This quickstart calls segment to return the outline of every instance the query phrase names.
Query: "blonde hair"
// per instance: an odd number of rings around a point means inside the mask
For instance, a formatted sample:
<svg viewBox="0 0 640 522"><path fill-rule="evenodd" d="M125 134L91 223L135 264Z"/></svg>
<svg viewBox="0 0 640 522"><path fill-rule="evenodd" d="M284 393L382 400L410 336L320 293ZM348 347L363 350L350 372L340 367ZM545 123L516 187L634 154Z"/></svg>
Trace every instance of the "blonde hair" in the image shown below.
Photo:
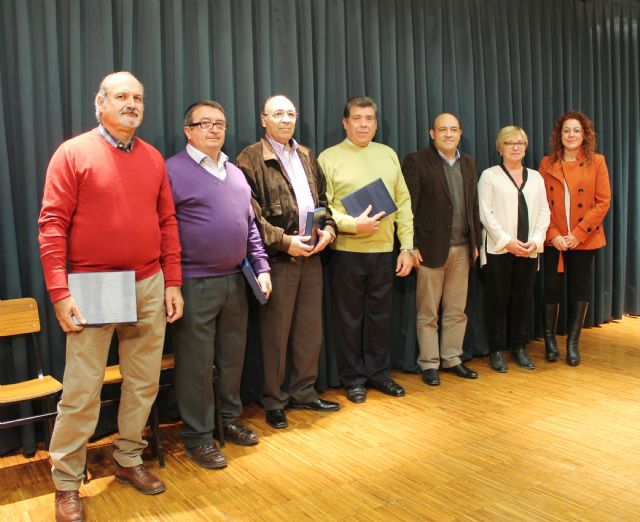
<svg viewBox="0 0 640 522"><path fill-rule="evenodd" d="M528 137L525 131L521 127L510 125L502 128L498 133L496 139L496 150L500 152L505 142L511 139L516 138L521 138L528 144Z"/></svg>

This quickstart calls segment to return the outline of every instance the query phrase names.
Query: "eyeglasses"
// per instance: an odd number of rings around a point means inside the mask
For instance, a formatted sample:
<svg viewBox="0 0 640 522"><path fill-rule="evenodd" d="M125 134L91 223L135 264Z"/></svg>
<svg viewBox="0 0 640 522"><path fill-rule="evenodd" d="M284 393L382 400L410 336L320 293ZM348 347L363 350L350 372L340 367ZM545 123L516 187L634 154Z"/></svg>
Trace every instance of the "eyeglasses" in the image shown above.
<svg viewBox="0 0 640 522"><path fill-rule="evenodd" d="M284 111L281 110L270 113L263 113L263 115L267 116L271 116L273 119L278 121L283 119L285 115L291 120L295 120L299 114L294 111Z"/></svg>
<svg viewBox="0 0 640 522"><path fill-rule="evenodd" d="M199 126L203 131L208 131L215 127L217 130L224 131L227 129L228 125L226 121L222 120L211 121L209 120L204 120L202 121L193 123L188 125L190 127L194 127Z"/></svg>
<svg viewBox="0 0 640 522"><path fill-rule="evenodd" d="M516 141L518 142L510 141L506 141L502 144L506 147L512 149L516 147L520 148L524 148L528 145L526 141Z"/></svg>

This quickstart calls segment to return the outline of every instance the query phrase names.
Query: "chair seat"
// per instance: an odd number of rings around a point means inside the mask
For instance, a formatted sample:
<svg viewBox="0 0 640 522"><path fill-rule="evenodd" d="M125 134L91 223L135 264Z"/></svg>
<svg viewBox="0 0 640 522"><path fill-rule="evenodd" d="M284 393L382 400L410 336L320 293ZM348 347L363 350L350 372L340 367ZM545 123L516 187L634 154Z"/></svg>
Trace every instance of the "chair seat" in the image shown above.
<svg viewBox="0 0 640 522"><path fill-rule="evenodd" d="M112 365L105 368L105 373L103 381L103 384L112 384L121 382L123 379L120 369L119 365ZM161 364L161 371L174 368L174 358L173 354L167 354L162 357Z"/></svg>
<svg viewBox="0 0 640 522"><path fill-rule="evenodd" d="M57 380L51 376L45 376L42 378L38 378L13 384L4 385L0 385L0 404L8 404L41 398L59 392L62 388L62 384Z"/></svg>

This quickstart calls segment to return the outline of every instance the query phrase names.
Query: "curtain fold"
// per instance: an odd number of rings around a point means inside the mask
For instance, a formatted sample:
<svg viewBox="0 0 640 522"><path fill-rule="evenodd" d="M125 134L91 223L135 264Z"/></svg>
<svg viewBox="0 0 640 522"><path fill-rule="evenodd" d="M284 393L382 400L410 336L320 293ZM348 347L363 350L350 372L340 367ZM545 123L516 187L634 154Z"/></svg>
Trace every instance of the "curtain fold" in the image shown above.
<svg viewBox="0 0 640 522"><path fill-rule="evenodd" d="M508 123L523 126L531 140L525 163L535 169L548 148L549 133L556 117L572 107L585 111L593 120L599 136L598 150L606 156L612 182L612 206L604 223L608 244L597 255L593 270L593 295L586 324L597 324L627 313L640 315L640 140L639 1L625 0L227 0L0 0L0 299L32 295L40 304L43 329L41 340L46 369L60 379L64 368L64 341L44 287L37 242L37 220L46 168L51 154L62 141L95 126L94 99L100 79L113 70L131 70L145 85L146 111L139 135L169 157L183 147L182 119L185 108L199 98L212 98L225 105L229 122L225 151L232 157L262 134L259 115L263 99L279 91L293 98L301 114L295 138L319 152L343 139L342 110L348 96L371 94L379 104L379 130L376 139L393 147L402 161L406 154L427 145L431 119L443 110L458 113L464 130L460 148L477 158L479 172L498 161L494 143L497 130ZM415 370L415 277L397 281L394 288L393 363L396 368ZM482 314L483 286L477 271L471 271L465 356L487 353ZM255 316L252 312L243 393L246 401L258 398L260 386L260 357ZM29 374L30 368L19 342L1 341L0 368L1 383ZM325 330L319 386L338 385L331 324L326 320L331 306L330 289L325 288ZM33 429L0 434L0 453L18 445L34 447ZM540 333L540 280L532 335Z"/></svg>

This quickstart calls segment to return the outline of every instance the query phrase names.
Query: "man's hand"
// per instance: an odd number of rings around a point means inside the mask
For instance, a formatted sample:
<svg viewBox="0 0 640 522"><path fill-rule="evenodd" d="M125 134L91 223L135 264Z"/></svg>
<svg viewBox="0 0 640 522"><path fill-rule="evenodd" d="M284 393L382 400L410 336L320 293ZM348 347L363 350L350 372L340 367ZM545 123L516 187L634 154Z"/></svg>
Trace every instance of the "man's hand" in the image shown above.
<svg viewBox="0 0 640 522"><path fill-rule="evenodd" d="M423 260L423 258L418 248L414 249L414 250L412 258L413 262L413 266L414 268L418 268L420 267Z"/></svg>
<svg viewBox="0 0 640 522"><path fill-rule="evenodd" d="M180 319L183 315L184 301L181 292L180 287L175 286L165 287L165 303L167 322L172 323Z"/></svg>
<svg viewBox="0 0 640 522"><path fill-rule="evenodd" d="M559 236L555 236L552 240L552 243L555 248L560 251L566 251L568 247L567 246L566 241L564 236L558 235Z"/></svg>
<svg viewBox="0 0 640 522"><path fill-rule="evenodd" d="M269 271L258 274L257 278L258 284L261 290L267 299L268 299L272 291L272 285Z"/></svg>
<svg viewBox="0 0 640 522"><path fill-rule="evenodd" d="M479 251L478 247L475 247L474 250L474 254L473 259L474 263L476 262L479 256Z"/></svg>
<svg viewBox="0 0 640 522"><path fill-rule="evenodd" d="M505 247L506 250L516 256L521 257L528 256L528 250L524 247L524 243L523 243L517 239L512 239Z"/></svg>
<svg viewBox="0 0 640 522"><path fill-rule="evenodd" d="M372 205L368 205L368 206L356 219L356 233L370 234L377 230L380 225L380 220L385 214L384 210L370 217L369 215L372 209Z"/></svg>
<svg viewBox="0 0 640 522"><path fill-rule="evenodd" d="M318 228L318 241L310 254L315 254L325 249L333 240L333 235L329 232Z"/></svg>
<svg viewBox="0 0 640 522"><path fill-rule="evenodd" d="M63 331L67 333L72 332L78 332L82 331L86 322L72 296L69 296L53 304L54 305L54 309L58 320ZM72 319L73 316L81 325L77 325Z"/></svg>
<svg viewBox="0 0 640 522"><path fill-rule="evenodd" d="M287 251L288 254L294 257L298 257L300 256L307 257L311 255L315 249L310 245L305 244L304 242L309 240L311 236L302 236L296 235L291 237L291 242Z"/></svg>
<svg viewBox="0 0 640 522"><path fill-rule="evenodd" d="M410 251L406 250L402 250L399 255L397 259L396 270L396 276L400 277L404 277L408 275L411 271L414 262L413 257Z"/></svg>

